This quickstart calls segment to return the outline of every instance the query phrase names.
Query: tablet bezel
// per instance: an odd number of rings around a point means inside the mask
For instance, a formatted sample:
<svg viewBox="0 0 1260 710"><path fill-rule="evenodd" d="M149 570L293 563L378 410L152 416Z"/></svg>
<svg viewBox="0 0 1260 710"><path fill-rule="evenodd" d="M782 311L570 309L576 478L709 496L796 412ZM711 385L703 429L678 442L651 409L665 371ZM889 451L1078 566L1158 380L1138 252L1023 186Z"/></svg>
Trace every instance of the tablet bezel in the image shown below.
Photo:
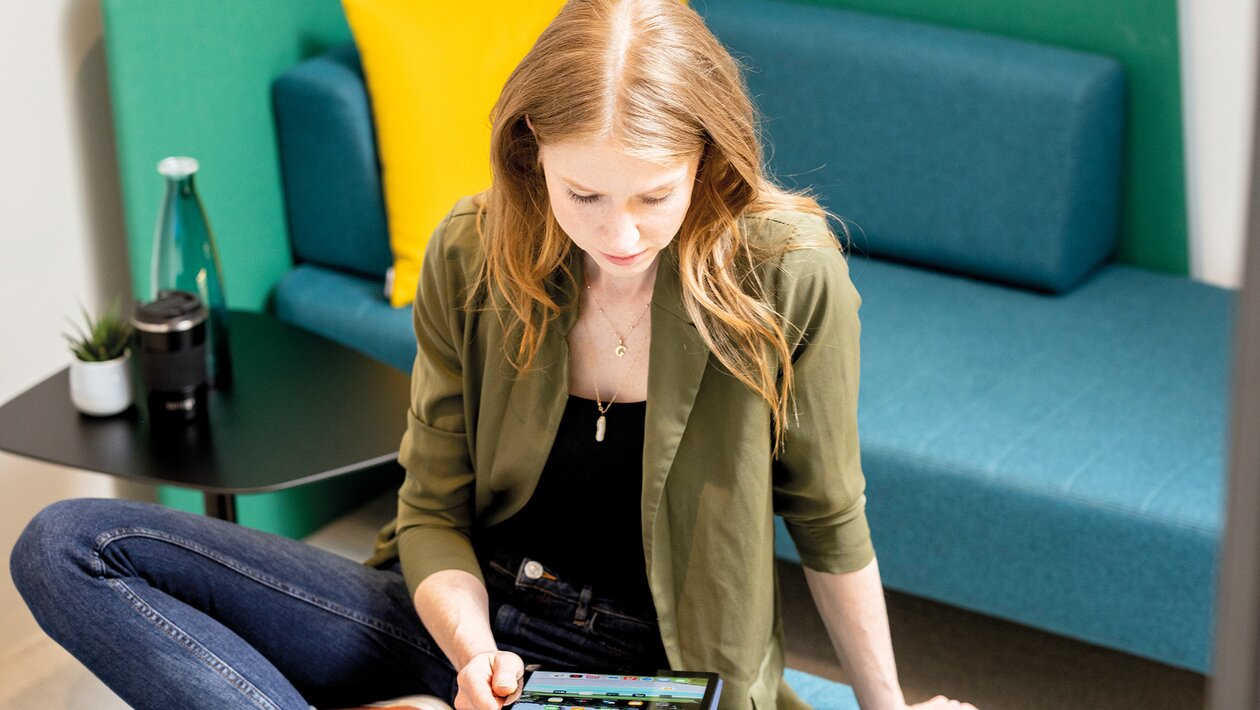
<svg viewBox="0 0 1260 710"><path fill-rule="evenodd" d="M574 674L621 675L633 675L644 677L668 676L701 679L706 680L704 693L699 705L700 710L706 710L716 707L716 695L719 691L721 680L717 673L702 671L692 671L663 668L648 672L633 669L629 670L596 670L585 668L570 668L542 666L535 663L527 667L521 683L522 694L534 672L549 672ZM511 704L503 706L504 710L515 706L519 699ZM592 705L592 708L603 707ZM662 702L656 700L647 702Z"/></svg>

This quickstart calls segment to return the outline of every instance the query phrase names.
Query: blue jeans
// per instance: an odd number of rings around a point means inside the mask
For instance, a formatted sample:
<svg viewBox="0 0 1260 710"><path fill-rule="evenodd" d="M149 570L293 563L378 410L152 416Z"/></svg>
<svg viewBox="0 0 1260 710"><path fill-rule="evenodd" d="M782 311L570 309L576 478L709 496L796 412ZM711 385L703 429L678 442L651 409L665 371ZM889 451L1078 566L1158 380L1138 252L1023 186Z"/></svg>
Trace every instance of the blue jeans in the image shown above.
<svg viewBox="0 0 1260 710"><path fill-rule="evenodd" d="M452 703L457 672L421 624L398 568L372 569L301 542L146 503L116 500L82 499L57 502L37 514L20 537L11 556L12 579L42 628L131 706L139 708L277 708L344 707L407 694L428 693ZM586 587L574 586L527 559L498 553L482 560L490 602L492 628L500 649L518 653L527 664L598 669L667 668L654 615L626 608Z"/></svg>

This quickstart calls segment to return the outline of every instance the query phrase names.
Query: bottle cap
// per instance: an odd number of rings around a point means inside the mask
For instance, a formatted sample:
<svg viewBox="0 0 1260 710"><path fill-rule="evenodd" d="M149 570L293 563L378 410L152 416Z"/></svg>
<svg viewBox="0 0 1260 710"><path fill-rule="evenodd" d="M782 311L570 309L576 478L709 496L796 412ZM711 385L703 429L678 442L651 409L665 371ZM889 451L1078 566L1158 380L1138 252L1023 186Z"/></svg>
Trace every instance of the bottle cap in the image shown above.
<svg viewBox="0 0 1260 710"><path fill-rule="evenodd" d="M169 178L182 178L195 174L199 169L199 162L193 157L173 156L162 159L157 165L157 171L162 175Z"/></svg>

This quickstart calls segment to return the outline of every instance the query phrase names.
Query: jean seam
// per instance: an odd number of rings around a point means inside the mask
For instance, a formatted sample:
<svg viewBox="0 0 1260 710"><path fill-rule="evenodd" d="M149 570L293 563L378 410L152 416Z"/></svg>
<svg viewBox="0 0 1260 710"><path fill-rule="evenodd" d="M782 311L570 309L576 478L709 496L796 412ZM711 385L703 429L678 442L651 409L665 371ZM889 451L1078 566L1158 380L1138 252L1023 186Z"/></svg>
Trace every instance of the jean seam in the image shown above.
<svg viewBox="0 0 1260 710"><path fill-rule="evenodd" d="M428 655L437 658L428 647L391 625L382 623L378 620L358 614L331 601L292 587L270 576L186 539L146 528L120 528L103 533L97 537L93 546L93 565L98 576L106 577L106 566L101 556L106 547L117 540L129 537L141 537L162 541L199 554L265 586L336 615L377 630L414 647Z"/></svg>
<svg viewBox="0 0 1260 710"><path fill-rule="evenodd" d="M117 593L139 613L159 630L185 649L246 697L257 707L267 710L281 710L277 704L230 665L216 655L179 626L167 618L145 601L128 585L122 579L107 579L106 584Z"/></svg>

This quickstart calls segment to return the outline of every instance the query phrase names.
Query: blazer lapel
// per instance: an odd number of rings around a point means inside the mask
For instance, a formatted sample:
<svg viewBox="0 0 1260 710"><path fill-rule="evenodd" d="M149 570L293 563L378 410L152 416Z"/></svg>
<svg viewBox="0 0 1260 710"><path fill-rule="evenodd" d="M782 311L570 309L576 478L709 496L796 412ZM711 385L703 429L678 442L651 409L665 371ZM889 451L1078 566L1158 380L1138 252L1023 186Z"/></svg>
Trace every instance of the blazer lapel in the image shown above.
<svg viewBox="0 0 1260 710"><path fill-rule="evenodd" d="M645 564L656 607L663 643L673 667L683 667L678 634L674 564L668 550L686 541L671 541L668 519L662 514L665 486L686 427L709 359L710 351L684 309L676 251L672 248L665 251L657 276L652 312L652 336L649 357L649 374L643 458L642 520Z"/></svg>
<svg viewBox="0 0 1260 710"><path fill-rule="evenodd" d="M529 481L525 494L504 509L498 511L486 524L493 525L513 515L525 504L535 488L548 458L566 406L569 389L569 351L567 336L577 319L577 308L568 307L563 309L549 325L541 343L535 363L536 370L523 377L516 376L512 367L505 359L502 363L510 388L506 403L505 424L500 431L495 468L505 473L503 488L517 487L513 482L521 476ZM570 303L582 286L581 258L574 258L570 264L577 284L550 286L551 294L563 304ZM493 491L486 489L484 504L488 504Z"/></svg>
<svg viewBox="0 0 1260 710"><path fill-rule="evenodd" d="M663 492L663 488L691 412L708 360L710 351L683 306L681 285L675 248L670 248L661 253L662 262L658 269L653 297L644 454L644 494L645 520L651 520Z"/></svg>

